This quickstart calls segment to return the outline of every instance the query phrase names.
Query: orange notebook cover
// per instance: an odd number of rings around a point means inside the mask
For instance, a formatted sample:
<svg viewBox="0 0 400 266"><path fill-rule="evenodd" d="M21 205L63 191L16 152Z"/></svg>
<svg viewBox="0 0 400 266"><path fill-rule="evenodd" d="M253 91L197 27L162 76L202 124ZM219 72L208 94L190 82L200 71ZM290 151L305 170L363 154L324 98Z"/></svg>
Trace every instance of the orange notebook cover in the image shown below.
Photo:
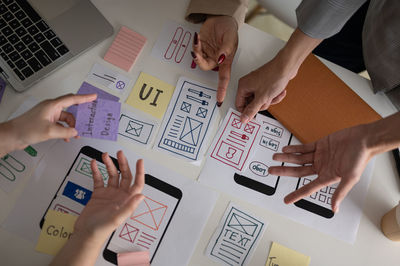
<svg viewBox="0 0 400 266"><path fill-rule="evenodd" d="M361 124L369 123L381 119L381 116L375 111L365 102L350 88L329 69L315 56L311 54L306 59L301 66L296 77L290 81L286 89L288 93L281 103L272 106L267 110L277 119L303 143L310 143L339 130Z"/></svg>

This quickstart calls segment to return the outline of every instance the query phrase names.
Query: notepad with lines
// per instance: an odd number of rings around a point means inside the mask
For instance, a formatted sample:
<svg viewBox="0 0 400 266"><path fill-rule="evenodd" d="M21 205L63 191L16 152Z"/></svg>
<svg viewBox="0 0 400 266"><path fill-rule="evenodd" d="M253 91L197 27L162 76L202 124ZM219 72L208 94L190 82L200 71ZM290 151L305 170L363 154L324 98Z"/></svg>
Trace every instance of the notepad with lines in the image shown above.
<svg viewBox="0 0 400 266"><path fill-rule="evenodd" d="M129 72L131 68L135 62L143 48L145 44L147 39L143 36L136 32L124 26L122 26L120 30L116 36L112 44L104 57L104 60L128 72Z"/></svg>

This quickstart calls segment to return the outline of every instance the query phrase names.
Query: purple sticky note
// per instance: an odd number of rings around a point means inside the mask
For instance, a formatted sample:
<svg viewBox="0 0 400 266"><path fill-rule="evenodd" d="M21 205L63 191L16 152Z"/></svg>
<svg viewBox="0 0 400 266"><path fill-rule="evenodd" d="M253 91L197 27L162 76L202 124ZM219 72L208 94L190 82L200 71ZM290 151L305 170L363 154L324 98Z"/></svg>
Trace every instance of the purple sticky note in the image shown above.
<svg viewBox="0 0 400 266"><path fill-rule="evenodd" d="M0 77L0 104L5 90L6 84L6 82L2 79Z"/></svg>
<svg viewBox="0 0 400 266"><path fill-rule="evenodd" d="M88 103L80 104L77 108L76 126L75 127L78 132L78 136L93 138L109 140L116 141L117 139L119 121L120 115L121 103L113 101L102 99L98 99Z"/></svg>
<svg viewBox="0 0 400 266"><path fill-rule="evenodd" d="M83 82L80 88L77 93L78 94L91 94L96 93L97 95L97 99L104 99L117 102L119 101L119 98L96 87L86 82ZM78 106L77 105L73 105L66 110L75 116L76 119L77 110Z"/></svg>

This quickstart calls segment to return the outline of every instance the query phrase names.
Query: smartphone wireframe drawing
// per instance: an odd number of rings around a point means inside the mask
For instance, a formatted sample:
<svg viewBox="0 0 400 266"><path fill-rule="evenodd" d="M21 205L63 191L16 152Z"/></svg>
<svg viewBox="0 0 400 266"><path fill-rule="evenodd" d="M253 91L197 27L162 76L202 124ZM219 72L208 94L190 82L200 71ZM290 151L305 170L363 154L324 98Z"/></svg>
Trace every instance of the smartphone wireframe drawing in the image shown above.
<svg viewBox="0 0 400 266"><path fill-rule="evenodd" d="M92 173L90 165L91 160L93 159L97 160L98 168L106 185L108 179L108 175L106 167L102 162L102 152L89 146L83 146L71 166L49 205L40 222L40 226L42 229L48 209L51 209L75 215L79 215L90 198L93 190L93 184ZM111 158L114 164L119 171L118 161L114 158Z"/></svg>
<svg viewBox="0 0 400 266"><path fill-rule="evenodd" d="M145 197L141 203L131 216L125 222L121 224L111 236L103 252L103 257L108 261L117 265L117 253L148 250L150 254L150 262L152 262L160 244L165 234L182 197L182 191L179 189L165 182L150 175L146 174L145 179L145 186L142 193Z"/></svg>
<svg viewBox="0 0 400 266"><path fill-rule="evenodd" d="M337 184L333 184L335 185L328 186L321 189L308 197L302 199L294 203L294 205L303 209L309 211L326 218L331 218L334 216L334 212L331 209L332 197L337 187ZM304 177L299 178L297 185L296 190L309 183L315 179L317 175L312 176Z"/></svg>
<svg viewBox="0 0 400 266"><path fill-rule="evenodd" d="M278 152L279 148L290 144L293 135L284 129L268 111L263 111L259 113L269 118L270 119L262 119L261 124L261 131L262 136L260 140L258 150L254 156L254 159L248 164L248 168L241 174L237 173L234 174L234 180L236 183L266 195L271 196L275 194L279 182L280 176L273 176L268 174L268 168L273 165L277 165L277 163L272 160L272 153ZM279 165L284 165L284 162Z"/></svg>

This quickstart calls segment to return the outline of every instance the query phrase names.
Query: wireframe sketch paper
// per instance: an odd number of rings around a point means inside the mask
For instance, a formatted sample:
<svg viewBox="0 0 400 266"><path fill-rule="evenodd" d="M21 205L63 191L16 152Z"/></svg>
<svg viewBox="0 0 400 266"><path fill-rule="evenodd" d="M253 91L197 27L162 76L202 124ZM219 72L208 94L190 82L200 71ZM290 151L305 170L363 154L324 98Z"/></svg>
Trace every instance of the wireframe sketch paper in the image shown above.
<svg viewBox="0 0 400 266"><path fill-rule="evenodd" d="M118 137L119 140L124 141L131 143L148 147L152 145L155 136L159 126L159 122L151 118L147 115L139 111L131 111L126 105L122 109L120 118L119 122Z"/></svg>
<svg viewBox="0 0 400 266"><path fill-rule="evenodd" d="M153 76L143 72L141 72L126 102L129 105L146 113L151 115L156 118L160 120L162 119L164 115L173 94L174 90L174 86L171 85Z"/></svg>
<svg viewBox="0 0 400 266"><path fill-rule="evenodd" d="M83 82L77 93L78 94L92 94L96 93L97 95L97 99L104 99L117 102L119 101L119 98L92 85L86 82ZM67 111L74 115L75 119L76 117L78 105L73 105L68 108Z"/></svg>
<svg viewBox="0 0 400 266"><path fill-rule="evenodd" d="M154 148L158 150L165 151L177 157L183 158L192 161L197 161L202 159L204 150L207 146L207 134L215 121L216 105L216 90L207 86L203 85L198 82L181 77L178 81L174 94L171 100L156 140Z"/></svg>
<svg viewBox="0 0 400 266"><path fill-rule="evenodd" d="M246 163L254 152L254 147L257 135L260 130L260 124L253 120L245 124L241 123L240 118L240 113L230 108L211 147L212 151L210 157L224 164L234 168L239 171L243 170Z"/></svg>
<svg viewBox="0 0 400 266"><path fill-rule="evenodd" d="M128 77L104 65L97 63L95 63L88 74L87 78L97 83L109 88L117 91L121 93L125 90L125 88L129 87L131 83L131 79Z"/></svg>
<svg viewBox="0 0 400 266"><path fill-rule="evenodd" d="M223 216L218 227L212 237L206 251L206 255L212 259L225 265L247 265L251 259L253 253L256 248L259 241L262 237L268 224L255 216L241 209L232 203L230 203Z"/></svg>
<svg viewBox="0 0 400 266"><path fill-rule="evenodd" d="M308 266L310 262L311 258L299 252L279 244L280 243L274 242L273 242L269 253L267 261L266 266L272 266L276 265L283 266Z"/></svg>
<svg viewBox="0 0 400 266"><path fill-rule="evenodd" d="M289 144L299 144L300 142L284 127L276 119L258 114L257 121L261 125L261 129L257 137L259 140L255 142L255 153L241 172L230 165L224 164L211 156L213 149L209 150L206 162L199 177L199 182L206 184L226 193L239 197L259 206L274 211L291 219L342 240L351 243L355 241L365 198L372 175L373 161L368 164L358 183L353 188L341 204L340 212L335 214L331 210L331 200L337 186L336 184L323 188L312 195L290 205L284 204L283 200L285 196L313 180L317 176L309 176L301 178L285 177L279 177L268 174L268 167L283 164L272 160L272 155L276 152L281 152L282 148ZM291 164L284 164L290 166L295 166Z"/></svg>
<svg viewBox="0 0 400 266"><path fill-rule="evenodd" d="M155 221L144 211L147 205L143 205L118 228L114 235L116 240L113 250L117 253L139 250L153 252L153 257L151 265L165 265L166 260L172 265L187 265L203 229L218 197L217 193L199 184L158 165L145 157L144 161L146 173L166 184L180 190L183 194L179 201L174 195L162 192L163 187L146 184L145 194L147 203L151 209ZM62 141L57 142L41 161L18 201L2 226L6 230L29 240L36 242L40 233L39 222L51 203L50 209L59 211L79 214L83 208L86 201L87 191L92 191L93 183L89 167L91 158L80 153L82 147L87 146L95 148L101 152L107 152L115 158L116 151L123 149L114 143L108 142L100 142L94 139L83 138L66 143ZM141 156L125 148L124 153L128 159L132 172L135 172L135 163ZM146 249L136 244L139 242L146 246L144 237L151 239L150 235L157 238ZM95 264L102 265L109 265L101 254ZM74 193L70 192L68 182L73 183ZM131 227L137 228L137 235L135 239L135 229ZM70 175L66 174L71 169ZM175 213L171 212L175 207Z"/></svg>
<svg viewBox="0 0 400 266"><path fill-rule="evenodd" d="M118 132L118 124L120 113L121 103L113 101L102 99L97 99L91 102L80 104L77 110L76 125L75 127L78 132L78 136L93 138L116 141Z"/></svg>
<svg viewBox="0 0 400 266"><path fill-rule="evenodd" d="M186 70L194 73L202 77L215 81L217 81L218 76L218 72L212 71L203 71L195 64L191 55L191 51L195 30L185 25L179 24L173 21L167 21L164 25L155 45L152 50L151 55L156 58L161 60L162 62L166 62L182 68Z"/></svg>

